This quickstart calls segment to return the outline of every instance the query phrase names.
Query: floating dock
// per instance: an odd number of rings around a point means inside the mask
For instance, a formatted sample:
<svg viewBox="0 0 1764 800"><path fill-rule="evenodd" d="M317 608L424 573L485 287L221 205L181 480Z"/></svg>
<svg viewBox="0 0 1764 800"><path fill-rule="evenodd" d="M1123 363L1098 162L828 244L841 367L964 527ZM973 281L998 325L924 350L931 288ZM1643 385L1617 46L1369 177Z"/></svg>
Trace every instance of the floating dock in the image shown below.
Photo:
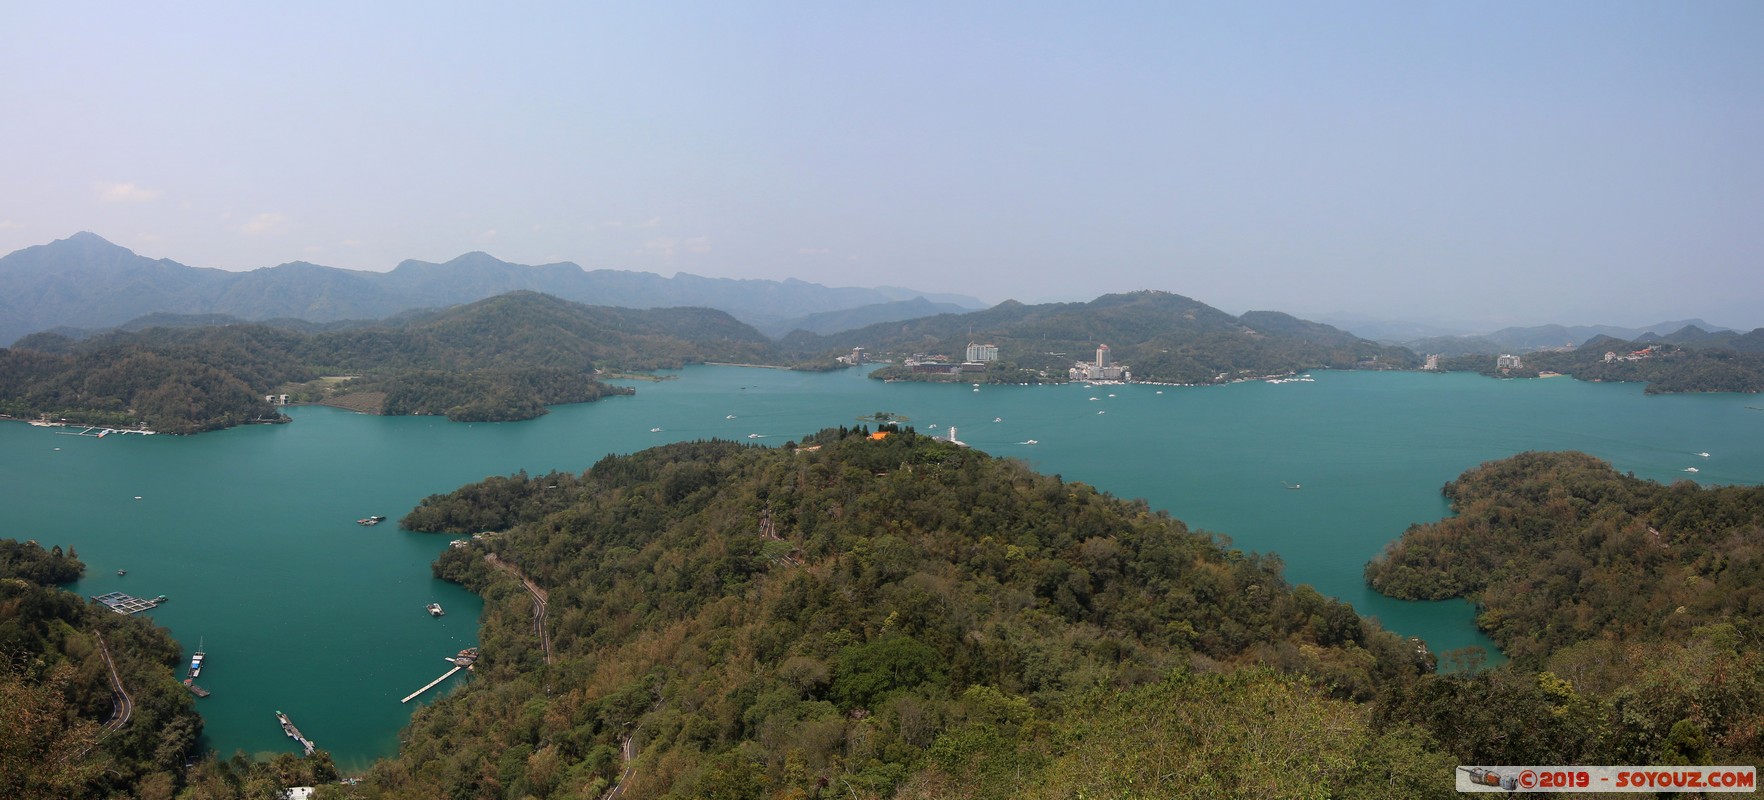
<svg viewBox="0 0 1764 800"><path fill-rule="evenodd" d="M120 592L112 592L102 595L92 596L93 600L100 602L119 614L130 615L151 609L166 601L166 597L162 595L150 600L139 598Z"/></svg>
<svg viewBox="0 0 1764 800"><path fill-rule="evenodd" d="M304 749L305 755L312 755L316 748L313 742L303 736L287 715L278 710L276 715L285 733L290 737L296 740Z"/></svg>
<svg viewBox="0 0 1764 800"><path fill-rule="evenodd" d="M211 692L193 683L194 678L185 678L182 684L193 694L199 698L205 698L210 696Z"/></svg>
<svg viewBox="0 0 1764 800"><path fill-rule="evenodd" d="M119 429L97 426L86 426L80 431L57 431L63 435L89 436L99 438L112 434L128 434L153 435L153 431L137 429ZM62 425L58 427L72 427L66 425Z"/></svg>

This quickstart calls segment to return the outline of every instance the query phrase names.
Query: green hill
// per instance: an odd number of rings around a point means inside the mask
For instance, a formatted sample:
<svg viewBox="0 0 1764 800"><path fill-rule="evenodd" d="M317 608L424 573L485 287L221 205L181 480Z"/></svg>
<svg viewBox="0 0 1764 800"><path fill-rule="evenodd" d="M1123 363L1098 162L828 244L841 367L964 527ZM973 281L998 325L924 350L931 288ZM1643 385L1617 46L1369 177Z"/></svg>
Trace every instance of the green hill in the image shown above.
<svg viewBox="0 0 1764 800"><path fill-rule="evenodd" d="M683 443L605 459L584 474L500 477L426 500L401 523L417 530L505 532L443 554L436 572L484 594L483 659L471 684L415 716L400 755L371 771L368 796L594 798L623 776L625 797L1064 797L1078 791L1158 796L1441 795L1450 768L1409 733L1373 730L1365 699L1428 668L1414 647L1310 589L1285 585L1276 558L1239 552L1158 512L1001 460L902 430L880 440L840 429L774 451L726 442ZM543 642L536 633L531 600L517 573L546 596Z"/></svg>
<svg viewBox="0 0 1764 800"><path fill-rule="evenodd" d="M785 338L780 344L796 357L867 347L872 353L913 354L948 354L960 361L969 342L992 343L999 347L999 363L989 373L988 380L1011 382L1026 379L1025 371L1042 379L1063 380L1075 360L1091 360L1099 344L1109 344L1115 361L1131 366L1135 380L1186 383L1213 383L1251 375L1281 374L1315 368L1351 368L1372 364L1395 369L1420 365L1412 352L1362 339L1325 325L1305 321L1279 312L1250 312L1238 318L1193 299L1166 292L1143 291L1102 296L1090 302L1029 305L1008 301L986 310L878 324L829 336L815 336L799 331ZM909 371L881 372L878 377L910 377Z"/></svg>

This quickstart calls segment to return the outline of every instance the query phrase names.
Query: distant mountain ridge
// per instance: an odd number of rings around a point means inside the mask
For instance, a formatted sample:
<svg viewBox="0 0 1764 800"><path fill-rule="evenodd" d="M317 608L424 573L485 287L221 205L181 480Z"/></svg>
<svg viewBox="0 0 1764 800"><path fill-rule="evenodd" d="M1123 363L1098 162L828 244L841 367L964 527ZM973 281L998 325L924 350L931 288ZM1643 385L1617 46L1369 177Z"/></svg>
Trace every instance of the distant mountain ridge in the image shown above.
<svg viewBox="0 0 1764 800"><path fill-rule="evenodd" d="M759 326L762 332L777 339L799 330L820 335L830 335L879 323L895 322L949 313L964 313L970 309L954 303L934 302L921 295L910 299L838 310L820 312L766 326Z"/></svg>
<svg viewBox="0 0 1764 800"><path fill-rule="evenodd" d="M1487 334L1456 336L1435 336L1410 340L1399 343L1421 353L1435 353L1447 356L1508 352L1523 353L1555 348L1578 347L1600 336L1626 341L1646 341L1661 340L1690 328L1704 335L1715 334L1718 340L1721 334L1738 335L1736 331L1711 324L1701 319L1662 322L1638 328L1603 325L1578 326L1548 325L1504 328Z"/></svg>
<svg viewBox="0 0 1764 800"><path fill-rule="evenodd" d="M538 265L513 264L476 251L440 264L407 259L389 272L349 270L297 261L245 272L190 267L171 260L146 258L86 231L48 244L24 248L0 258L0 339L1 346L28 334L60 327L103 329L151 314L223 314L254 321L291 318L320 323L351 319L377 319L412 309L454 306L513 291L535 291L590 305L642 308L695 306L718 309L757 327L803 317L806 313L844 310L920 297L970 308L986 307L979 299L956 295L920 293L895 287L878 288L833 287L792 279L782 281L710 278L680 272L671 278L650 273L604 269L588 270L569 262Z"/></svg>

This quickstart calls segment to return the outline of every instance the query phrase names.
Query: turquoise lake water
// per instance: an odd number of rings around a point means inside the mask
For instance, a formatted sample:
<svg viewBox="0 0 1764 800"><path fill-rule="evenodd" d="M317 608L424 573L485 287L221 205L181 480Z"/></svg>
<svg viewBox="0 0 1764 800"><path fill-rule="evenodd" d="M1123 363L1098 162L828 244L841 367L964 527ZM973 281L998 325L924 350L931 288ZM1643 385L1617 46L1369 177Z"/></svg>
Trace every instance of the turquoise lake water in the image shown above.
<svg viewBox="0 0 1764 800"><path fill-rule="evenodd" d="M317 407L289 409L293 424L242 428L190 437L79 437L19 424L0 425L0 536L74 546L89 569L74 591L170 597L150 614L192 652L201 641L209 655L200 683L215 694L199 702L210 748L259 754L295 750L273 717L281 709L348 771L393 752L412 708L398 700L446 671L442 658L476 642L477 597L430 576L429 564L449 538L399 531L394 522L422 498L490 475L584 469L603 456L679 440L719 437L774 445L881 410L905 414L922 433L958 425L959 438L977 448L1165 509L1194 527L1229 536L1238 548L1282 555L1290 582L1311 584L1404 635L1421 636L1437 652L1469 645L1492 646L1474 629L1469 604L1394 602L1362 587L1362 566L1408 526L1448 514L1438 488L1471 466L1526 450L1582 449L1650 480L1751 485L1764 480L1764 412L1759 397L1742 395L1644 396L1641 386L1554 380L1499 381L1473 375L1315 372L1313 382L1206 387L1108 386L1018 387L879 383L853 371L817 374L725 367L694 367L662 382L634 382L638 395L557 408L541 419L518 423L458 424L432 418L382 418ZM376 528L354 524L371 513L392 518ZM465 678L455 677L417 702L431 701ZM449 613L436 620L423 608L438 601Z"/></svg>

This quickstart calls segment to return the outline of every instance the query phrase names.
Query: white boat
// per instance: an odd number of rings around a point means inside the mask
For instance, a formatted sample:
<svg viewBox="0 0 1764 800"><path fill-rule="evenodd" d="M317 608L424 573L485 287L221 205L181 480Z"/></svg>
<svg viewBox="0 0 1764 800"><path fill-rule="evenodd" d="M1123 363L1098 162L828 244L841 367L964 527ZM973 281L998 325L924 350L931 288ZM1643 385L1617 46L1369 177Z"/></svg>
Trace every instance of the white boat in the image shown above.
<svg viewBox="0 0 1764 800"><path fill-rule="evenodd" d="M756 439L763 438L761 434L754 433L750 433L747 438L752 439Z"/></svg>
<svg viewBox="0 0 1764 800"><path fill-rule="evenodd" d="M1116 393L1109 393L1107 396L1111 398L1116 397Z"/></svg>
<svg viewBox="0 0 1764 800"><path fill-rule="evenodd" d="M1689 467L1684 469L1683 471L1689 473L1695 473L1699 472L1698 468L1693 467Z"/></svg>
<svg viewBox="0 0 1764 800"><path fill-rule="evenodd" d="M730 414L725 417L725 419L730 420L736 419L736 415Z"/></svg>
<svg viewBox="0 0 1764 800"><path fill-rule="evenodd" d="M979 392L980 390L978 386L977 385L973 388L972 392Z"/></svg>
<svg viewBox="0 0 1764 800"><path fill-rule="evenodd" d="M1088 398L1088 400L1093 401L1095 401L1099 399L1098 397L1093 396Z"/></svg>
<svg viewBox="0 0 1764 800"><path fill-rule="evenodd" d="M995 417L994 422L997 423L1002 422L1002 418L1000 417Z"/></svg>
<svg viewBox="0 0 1764 800"><path fill-rule="evenodd" d="M1157 390L1156 393L1160 395L1163 394L1163 390Z"/></svg>
<svg viewBox="0 0 1764 800"><path fill-rule="evenodd" d="M1038 440L1029 439L1021 443L1027 445L1033 445L1038 444Z"/></svg>
<svg viewBox="0 0 1764 800"><path fill-rule="evenodd" d="M1710 453L1706 452L1700 452L1696 455L1706 458L1710 457Z"/></svg>
<svg viewBox="0 0 1764 800"><path fill-rule="evenodd" d="M445 612L438 603L430 603L427 607L428 612L434 617L438 617L443 616Z"/></svg>
<svg viewBox="0 0 1764 800"><path fill-rule="evenodd" d="M1106 411L1099 410L1097 413L1100 415L1105 414L1106 414Z"/></svg>
<svg viewBox="0 0 1764 800"><path fill-rule="evenodd" d="M661 432L663 429L659 427L655 427L650 429L650 433Z"/></svg>

